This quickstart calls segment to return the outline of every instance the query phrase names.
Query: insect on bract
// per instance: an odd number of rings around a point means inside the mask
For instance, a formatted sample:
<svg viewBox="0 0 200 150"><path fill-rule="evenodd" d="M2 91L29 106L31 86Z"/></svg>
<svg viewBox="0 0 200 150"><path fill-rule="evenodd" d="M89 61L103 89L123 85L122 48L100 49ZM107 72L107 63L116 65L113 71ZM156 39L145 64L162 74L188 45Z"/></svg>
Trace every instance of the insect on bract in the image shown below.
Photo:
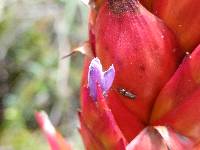
<svg viewBox="0 0 200 150"><path fill-rule="evenodd" d="M136 97L136 95L132 93L131 92L126 90L127 89L121 88L118 89L118 90L121 95L131 99L135 99Z"/></svg>

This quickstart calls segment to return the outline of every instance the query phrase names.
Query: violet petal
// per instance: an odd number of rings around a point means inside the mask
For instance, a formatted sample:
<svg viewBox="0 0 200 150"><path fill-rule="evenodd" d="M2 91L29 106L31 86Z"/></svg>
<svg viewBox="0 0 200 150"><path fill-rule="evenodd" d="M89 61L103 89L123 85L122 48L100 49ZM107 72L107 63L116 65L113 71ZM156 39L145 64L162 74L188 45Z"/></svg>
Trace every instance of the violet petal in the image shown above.
<svg viewBox="0 0 200 150"><path fill-rule="evenodd" d="M106 93L108 91L112 84L114 79L115 74L115 70L113 65L109 67L109 69L107 71L103 72L102 70L102 66L99 59L98 58L94 58L91 62L89 67L88 78L88 85L90 92L90 96L93 97L94 100L96 100L97 96L97 85L98 83L101 87L103 92Z"/></svg>
<svg viewBox="0 0 200 150"><path fill-rule="evenodd" d="M88 80L88 84L90 91L90 96L92 96L95 100L97 96L97 88L96 90L97 83L101 84L101 80L103 77L102 66L99 59L98 58L94 58L91 62L89 67Z"/></svg>
<svg viewBox="0 0 200 150"><path fill-rule="evenodd" d="M102 83L102 90L105 92L107 92L110 88L112 85L115 75L115 70L113 65L111 65L108 70L104 72Z"/></svg>

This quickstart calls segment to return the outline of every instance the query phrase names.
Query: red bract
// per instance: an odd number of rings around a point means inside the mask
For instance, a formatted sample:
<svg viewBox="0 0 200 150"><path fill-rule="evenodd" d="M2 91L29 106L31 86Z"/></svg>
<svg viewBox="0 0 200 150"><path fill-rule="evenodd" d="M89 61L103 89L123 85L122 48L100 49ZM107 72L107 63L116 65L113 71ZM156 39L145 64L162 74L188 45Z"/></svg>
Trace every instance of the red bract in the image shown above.
<svg viewBox="0 0 200 150"><path fill-rule="evenodd" d="M199 26L200 20L200 5L199 0L153 0L153 13L154 13L164 20L164 21L174 32L182 49L183 52L190 51L190 52L199 44L200 40L200 24Z"/></svg>
<svg viewBox="0 0 200 150"><path fill-rule="evenodd" d="M163 124L168 125L174 128L182 134L192 138L193 140L198 141L200 140L200 83L200 44L193 52L192 54L186 57L181 65L174 75L171 79L161 91L155 103L152 115L151 122L157 122L154 124Z"/></svg>
<svg viewBox="0 0 200 150"><path fill-rule="evenodd" d="M79 115L80 120L81 124L80 132L82 135L87 149L95 149L100 150L104 149L111 150L120 149L117 147L124 147L126 142L126 141L115 121L113 115L111 111L108 107L104 98L101 91L101 89L98 85L98 91L97 89L98 96L96 101L93 100L89 95L89 89L86 87L83 88L82 99L82 109Z"/></svg>

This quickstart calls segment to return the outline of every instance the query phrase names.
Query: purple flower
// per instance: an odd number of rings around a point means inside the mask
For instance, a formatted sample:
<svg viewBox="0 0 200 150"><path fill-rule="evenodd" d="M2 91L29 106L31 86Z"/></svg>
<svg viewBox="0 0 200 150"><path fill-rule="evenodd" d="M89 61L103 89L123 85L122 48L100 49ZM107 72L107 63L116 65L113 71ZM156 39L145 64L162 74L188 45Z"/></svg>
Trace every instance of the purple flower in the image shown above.
<svg viewBox="0 0 200 150"><path fill-rule="evenodd" d="M89 67L88 78L88 85L90 92L90 96L93 97L94 100L96 100L97 96L97 84L99 84L102 89L103 93L106 94L109 89L112 85L114 78L115 74L115 70L113 65L111 65L107 71L103 72L102 67L102 66L99 59L96 56L91 62Z"/></svg>

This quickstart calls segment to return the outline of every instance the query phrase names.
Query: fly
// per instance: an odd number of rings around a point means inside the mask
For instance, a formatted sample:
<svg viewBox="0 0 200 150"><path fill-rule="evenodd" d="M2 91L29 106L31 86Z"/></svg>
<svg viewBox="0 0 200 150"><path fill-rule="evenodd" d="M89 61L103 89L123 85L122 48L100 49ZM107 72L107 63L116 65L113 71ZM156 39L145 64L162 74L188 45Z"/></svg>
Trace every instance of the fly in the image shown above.
<svg viewBox="0 0 200 150"><path fill-rule="evenodd" d="M127 89L121 88L118 89L118 90L121 95L131 99L135 99L136 97L136 95L132 93L131 92L126 90Z"/></svg>

